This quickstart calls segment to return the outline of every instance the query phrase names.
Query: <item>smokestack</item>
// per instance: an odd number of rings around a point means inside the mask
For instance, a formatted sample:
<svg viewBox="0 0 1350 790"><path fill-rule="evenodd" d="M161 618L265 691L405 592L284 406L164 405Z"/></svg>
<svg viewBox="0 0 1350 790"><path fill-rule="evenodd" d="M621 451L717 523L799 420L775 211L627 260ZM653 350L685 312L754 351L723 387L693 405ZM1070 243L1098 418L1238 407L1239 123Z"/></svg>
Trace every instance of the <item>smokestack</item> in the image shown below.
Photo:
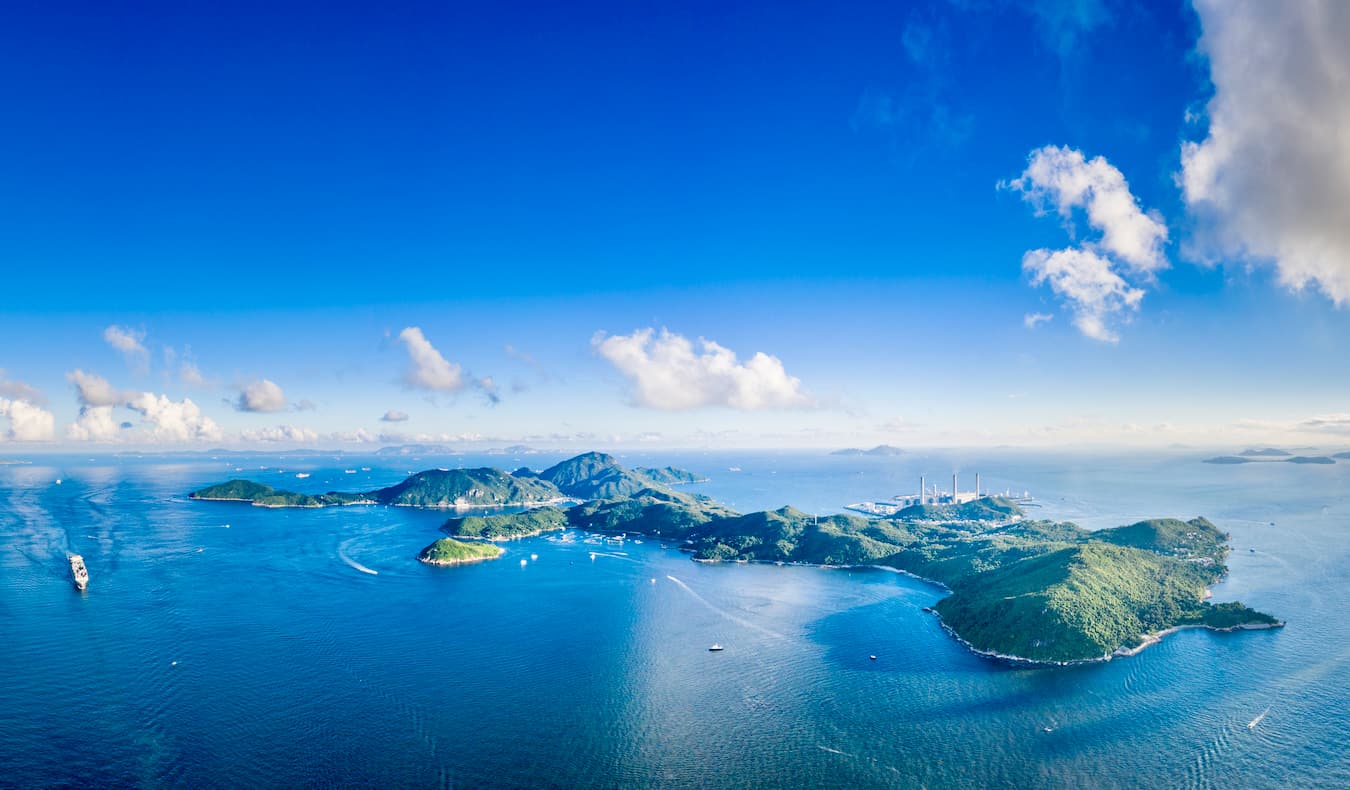
<svg viewBox="0 0 1350 790"><path fill-rule="evenodd" d="M925 477L921 475L921 480L919 492L919 500L918 504L925 504L926 496L926 484Z"/></svg>
<svg viewBox="0 0 1350 790"><path fill-rule="evenodd" d="M952 502L957 503L957 474L953 472Z"/></svg>
<svg viewBox="0 0 1350 790"><path fill-rule="evenodd" d="M978 472L976 474L975 495L978 500L980 493L980 476Z"/></svg>

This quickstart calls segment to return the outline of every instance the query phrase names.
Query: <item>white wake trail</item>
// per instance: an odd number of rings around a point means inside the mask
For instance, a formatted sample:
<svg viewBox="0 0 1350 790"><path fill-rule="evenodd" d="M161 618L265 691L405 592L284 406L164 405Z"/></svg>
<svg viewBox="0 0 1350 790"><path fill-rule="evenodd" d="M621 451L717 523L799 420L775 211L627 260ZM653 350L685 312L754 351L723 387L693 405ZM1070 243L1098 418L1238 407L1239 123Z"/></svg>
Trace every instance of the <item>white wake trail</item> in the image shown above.
<svg viewBox="0 0 1350 790"><path fill-rule="evenodd" d="M694 599L713 612L733 622L777 639L787 639L784 635L778 633L763 627L753 622L733 614L713 604L704 598L685 583L673 576L667 574L666 578L674 583L691 595Z"/></svg>

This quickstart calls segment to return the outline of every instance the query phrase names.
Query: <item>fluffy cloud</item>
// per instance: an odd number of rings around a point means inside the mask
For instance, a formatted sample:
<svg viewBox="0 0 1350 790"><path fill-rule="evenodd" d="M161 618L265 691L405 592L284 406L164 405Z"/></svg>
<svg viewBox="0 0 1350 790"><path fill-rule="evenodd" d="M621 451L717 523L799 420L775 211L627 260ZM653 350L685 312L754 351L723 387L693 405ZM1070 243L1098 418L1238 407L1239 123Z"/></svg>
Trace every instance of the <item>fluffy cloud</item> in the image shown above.
<svg viewBox="0 0 1350 790"><path fill-rule="evenodd" d="M1208 135L1202 142L1183 144L1180 180L1186 202L1200 224L1194 254L1207 261L1222 257L1274 262L1280 283L1296 289L1314 284L1340 306L1350 301L1350 173L1350 90L1346 90L1350 66L1350 7L1338 0L1274 3L1251 0L1195 0L1203 31L1198 47L1209 59L1214 94L1208 105Z"/></svg>
<svg viewBox="0 0 1350 790"><path fill-rule="evenodd" d="M240 411L251 412L276 412L285 410L287 406L285 395L280 387L270 380L262 379L248 384L241 392L235 407Z"/></svg>
<svg viewBox="0 0 1350 790"><path fill-rule="evenodd" d="M1142 290L1131 286L1111 269L1111 262L1089 250L1071 248L1055 251L1040 249L1027 252L1023 259L1023 269L1036 287L1048 283L1052 290L1072 305L1075 326L1085 335L1096 340L1115 342L1119 338L1107 323L1111 316L1127 309L1135 309L1144 295Z"/></svg>
<svg viewBox="0 0 1350 790"><path fill-rule="evenodd" d="M368 443L376 441L377 437L364 429L358 429L354 431L335 432L330 434L330 438L336 441L349 442Z"/></svg>
<svg viewBox="0 0 1350 790"><path fill-rule="evenodd" d="M142 415L142 422L147 426L146 439L153 441L176 441L219 440L223 434L218 425L210 418L203 415L199 407L190 399L174 401L163 395L146 392L137 395L127 402L126 406Z"/></svg>
<svg viewBox="0 0 1350 790"><path fill-rule="evenodd" d="M3 437L13 441L47 441L53 439L55 434L55 421L52 413L25 400L0 397L0 417L7 418L9 426Z"/></svg>
<svg viewBox="0 0 1350 790"><path fill-rule="evenodd" d="M66 379L75 386L80 404L85 407L104 407L116 405L126 400L127 396L115 388L105 379L95 374L83 372L80 368L67 374Z"/></svg>
<svg viewBox="0 0 1350 790"><path fill-rule="evenodd" d="M74 385L81 408L77 421L66 428L68 438L79 441L106 441L118 438L120 429L118 423L113 416L113 407L124 403L131 396L116 389L105 378L77 369L67 374L66 379Z"/></svg>
<svg viewBox="0 0 1350 790"><path fill-rule="evenodd" d="M1169 265L1164 251L1169 232L1160 219L1141 210L1122 173L1101 156L1089 160L1079 150L1049 145L1032 152L1022 176L1001 186L1018 191L1043 215L1052 205L1071 230L1079 210L1098 237L1061 250L1036 249L1025 254L1021 265L1035 286L1046 284L1067 303L1074 316L1074 324L1086 337L1114 343L1119 337L1111 325L1137 308L1145 293L1142 286L1153 282L1155 274ZM1036 314L1025 319L1029 328L1050 317Z"/></svg>
<svg viewBox="0 0 1350 790"><path fill-rule="evenodd" d="M465 380L460 366L447 360L426 338L419 327L408 327L399 332L398 339L405 345L409 358L409 366L405 374L405 382L411 387L443 392L455 392L465 388Z"/></svg>
<svg viewBox="0 0 1350 790"><path fill-rule="evenodd" d="M104 329L103 338L110 346L122 353L132 367L142 371L148 368L149 360L149 352L143 344L145 336L144 332L117 325L111 325Z"/></svg>
<svg viewBox="0 0 1350 790"><path fill-rule="evenodd" d="M78 441L108 441L118 438L121 427L113 415L113 406L83 406L76 421L66 428L68 438Z"/></svg>
<svg viewBox="0 0 1350 790"><path fill-rule="evenodd" d="M1100 241L1084 245L1116 259L1135 273L1149 275L1168 266L1163 250L1169 232L1160 219L1142 212L1122 173L1100 155L1088 161L1081 151L1065 147L1047 146L1032 152L1028 165L1021 177L1010 182L1007 186L1019 191L1042 212L1051 203L1066 221L1071 221L1076 209L1084 209L1089 226L1101 233Z"/></svg>
<svg viewBox="0 0 1350 790"><path fill-rule="evenodd" d="M724 406L744 410L809 406L814 401L802 390L799 378L788 375L778 358L759 352L741 363L734 352L712 341L700 338L697 351L692 341L664 329L658 334L650 327L626 336L597 334L592 341L594 349L633 384L633 401L636 405L665 410L685 410L709 406Z"/></svg>
<svg viewBox="0 0 1350 790"><path fill-rule="evenodd" d="M289 425L278 425L278 426L245 431L240 435L244 441L259 442L313 443L318 441L318 434L314 431L307 428Z"/></svg>
<svg viewBox="0 0 1350 790"><path fill-rule="evenodd" d="M5 378L4 370L0 368L0 397L24 401L36 405L45 405L46 399L42 392L22 381Z"/></svg>
<svg viewBox="0 0 1350 790"><path fill-rule="evenodd" d="M385 422L401 422L406 421L410 418L407 413L397 410L388 410L380 419Z"/></svg>

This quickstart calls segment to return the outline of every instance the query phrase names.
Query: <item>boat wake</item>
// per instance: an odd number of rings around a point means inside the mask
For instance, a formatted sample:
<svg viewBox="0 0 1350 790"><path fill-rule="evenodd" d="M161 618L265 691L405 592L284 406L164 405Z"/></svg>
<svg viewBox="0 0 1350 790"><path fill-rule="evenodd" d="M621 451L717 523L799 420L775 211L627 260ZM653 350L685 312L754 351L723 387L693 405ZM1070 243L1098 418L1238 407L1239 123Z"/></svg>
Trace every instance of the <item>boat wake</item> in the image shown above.
<svg viewBox="0 0 1350 790"><path fill-rule="evenodd" d="M1258 724L1262 721L1269 711L1271 707L1267 707L1250 722L1248 723L1247 728L1250 730L1254 730Z"/></svg>
<svg viewBox="0 0 1350 790"><path fill-rule="evenodd" d="M344 563L361 572L372 575L378 575L378 571L372 569L357 562L348 556L345 551L346 541L339 546L337 554Z"/></svg>
<svg viewBox="0 0 1350 790"><path fill-rule="evenodd" d="M786 639L785 636L729 612L716 606L704 598L685 583L674 576L668 575L665 577L684 590L705 607L717 614L735 623L777 639Z"/></svg>

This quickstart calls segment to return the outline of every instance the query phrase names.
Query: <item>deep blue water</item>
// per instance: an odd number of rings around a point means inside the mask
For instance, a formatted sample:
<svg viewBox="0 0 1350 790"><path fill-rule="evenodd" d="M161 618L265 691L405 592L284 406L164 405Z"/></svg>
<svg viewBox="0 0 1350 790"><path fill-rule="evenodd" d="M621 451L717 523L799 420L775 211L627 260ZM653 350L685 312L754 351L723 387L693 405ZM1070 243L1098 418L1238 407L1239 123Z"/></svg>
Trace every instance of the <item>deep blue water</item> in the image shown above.
<svg viewBox="0 0 1350 790"><path fill-rule="evenodd" d="M539 538L510 543L502 560L458 568L432 568L413 561L446 514L390 508L271 510L185 499L194 487L239 475L307 491L384 486L419 468L456 465L543 466L562 456L424 458L56 458L0 468L0 786L175 787L316 786L792 786L1241 787L1350 786L1350 464L1209 466L1188 455L1087 456L990 452L877 459L764 453L629 455L627 464L676 463L713 477L697 489L743 510L788 504L824 514L849 502L913 490L920 472L945 484L953 467L993 488L1030 489L1044 504L1039 514L1098 528L1152 516L1207 516L1232 534L1231 576L1214 591L1288 619L1285 629L1236 634L1181 631L1133 658L1074 668L1015 669L973 656L920 610L941 598L939 589L895 573L749 565L702 565L651 540L614 547ZM84 554L93 579L85 595L68 583L67 550Z"/></svg>

